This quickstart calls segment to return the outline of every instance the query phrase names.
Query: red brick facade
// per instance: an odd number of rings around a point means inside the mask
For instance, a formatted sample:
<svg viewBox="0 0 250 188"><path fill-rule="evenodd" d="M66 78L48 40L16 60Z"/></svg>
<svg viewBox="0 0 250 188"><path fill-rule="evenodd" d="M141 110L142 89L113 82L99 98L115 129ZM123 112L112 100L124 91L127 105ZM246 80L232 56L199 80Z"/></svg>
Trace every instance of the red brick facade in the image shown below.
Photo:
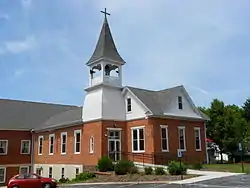
<svg viewBox="0 0 250 188"><path fill-rule="evenodd" d="M36 133L35 140L35 159L34 163L39 164L80 164L88 166L89 165L96 165L98 160L101 156L108 155L108 129L121 129L121 155L125 158L132 159L137 162L152 163L157 163L157 158L163 158L165 161L171 159L177 159L177 149L179 148L178 133L178 126L185 126L186 151L183 152L183 159L191 163L194 162L203 162L206 158L205 137L204 122L200 121L186 121L167 119L162 119L150 118L148 119L144 119L126 122L104 121L93 122L78 126L66 128L48 132ZM140 126L144 126L145 151L140 153L132 153L132 127L138 127ZM160 125L168 125L169 152L161 152L161 129ZM74 130L81 130L81 154L74 154ZM67 155L61 155L60 150L61 141L60 140L60 132L67 132L68 137L67 142ZM199 127L201 131L200 134L201 138L201 151L195 151L195 139L194 128ZM56 138L55 151L55 155L49 155L49 142L48 144L49 134L55 134ZM38 155L38 145L37 138L42 135L44 136L43 149L43 155ZM94 137L94 152L90 154L90 137Z"/></svg>
<svg viewBox="0 0 250 188"><path fill-rule="evenodd" d="M7 130L4 130L0 131L0 140L3 141L7 141L7 150L6 154L0 154L0 168L6 169L5 170L5 182L1 183L0 184L6 184L9 179L14 175L18 173L19 173L20 167L31 167L31 146L32 136L30 131L21 131ZM29 154L21 154L21 141L24 140L30 141L30 150Z"/></svg>

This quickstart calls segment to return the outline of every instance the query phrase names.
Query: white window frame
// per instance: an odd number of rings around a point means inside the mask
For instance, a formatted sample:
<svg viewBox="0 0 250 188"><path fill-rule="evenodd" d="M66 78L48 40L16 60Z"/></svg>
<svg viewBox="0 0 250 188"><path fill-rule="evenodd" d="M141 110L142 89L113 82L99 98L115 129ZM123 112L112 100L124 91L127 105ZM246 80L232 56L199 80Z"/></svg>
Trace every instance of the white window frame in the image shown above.
<svg viewBox="0 0 250 188"><path fill-rule="evenodd" d="M90 147L89 150L90 148L89 153L94 153L94 137L92 136L90 137L89 146Z"/></svg>
<svg viewBox="0 0 250 188"><path fill-rule="evenodd" d="M131 127L131 131L132 145L132 152L135 153L141 153L145 152L145 146L146 148L145 143L145 126L140 126L136 127ZM140 150L140 145L139 130L142 129L143 129L143 134L144 138L143 136L144 142L144 150ZM136 130L137 130L137 144L138 150L134 150L134 142L133 142L134 140L133 135L133 131Z"/></svg>
<svg viewBox="0 0 250 188"><path fill-rule="evenodd" d="M177 96L177 101L178 107L179 110L183 110L183 97L181 96ZM179 108L180 107L180 103L182 108ZM181 100L179 102L179 97Z"/></svg>
<svg viewBox="0 0 250 188"><path fill-rule="evenodd" d="M80 173L80 169L81 168L77 167L75 169L75 176L79 175ZM78 172L77 174L77 170L78 168Z"/></svg>
<svg viewBox="0 0 250 188"><path fill-rule="evenodd" d="M132 111L132 101L131 97L127 97L126 102L126 111L127 113L131 113ZM129 103L128 105L128 100L130 100L130 112L128 109Z"/></svg>
<svg viewBox="0 0 250 188"><path fill-rule="evenodd" d="M178 137L179 149L182 151L186 151L186 133L185 126L179 126L178 129ZM181 145L180 142L180 130L183 130L183 135L184 145L184 149L181 149L180 146Z"/></svg>
<svg viewBox="0 0 250 188"><path fill-rule="evenodd" d="M74 130L74 154L80 154L81 152L81 130ZM76 143L77 136L75 135L80 134L79 148L79 150L80 151L76 152L76 147L77 141Z"/></svg>
<svg viewBox="0 0 250 188"><path fill-rule="evenodd" d="M0 167L0 169L3 169L4 171L4 175L3 173L4 178L2 182L1 180L0 183L5 183L6 181L6 167Z"/></svg>
<svg viewBox="0 0 250 188"><path fill-rule="evenodd" d="M68 140L67 136L67 132L61 132L61 154L63 154L63 155L67 153L67 138ZM64 134L66 137L65 150L65 152L62 152L63 146L63 138Z"/></svg>
<svg viewBox="0 0 250 188"><path fill-rule="evenodd" d="M42 155L43 153L43 148L44 136L38 136L38 155ZM41 149L42 147L42 151L40 154L40 141L42 138L42 142Z"/></svg>
<svg viewBox="0 0 250 188"><path fill-rule="evenodd" d="M168 129L168 125L160 125L161 131L161 148L162 152L169 152L169 142ZM165 149L163 149L163 145L162 144L163 140L162 135L162 129L165 129L166 131L166 138L167 146L167 150Z"/></svg>
<svg viewBox="0 0 250 188"><path fill-rule="evenodd" d="M8 153L8 140L0 140L0 142L6 142L6 149L5 153L0 153L0 155L7 155Z"/></svg>
<svg viewBox="0 0 250 188"><path fill-rule="evenodd" d="M49 137L49 155L53 155L55 150L55 134L50 134ZM50 151L51 147L51 138L53 138L53 151L52 152Z"/></svg>
<svg viewBox="0 0 250 188"><path fill-rule="evenodd" d="M19 173L21 173L21 169L24 168L28 169L27 170L27 173L29 173L29 168L31 167L27 166L20 166L19 169Z"/></svg>
<svg viewBox="0 0 250 188"><path fill-rule="evenodd" d="M202 150L201 141L201 131L200 127L196 127L194 128L194 132L195 136L194 134L195 138L195 147L196 151L201 151ZM200 148L198 150L196 147L196 131L198 131L199 140L199 144Z"/></svg>
<svg viewBox="0 0 250 188"><path fill-rule="evenodd" d="M21 145L20 154L24 154L22 155L26 154L30 154L31 141L29 140L21 140ZM28 153L24 153L22 152L23 148L23 142L28 142L29 144Z"/></svg>

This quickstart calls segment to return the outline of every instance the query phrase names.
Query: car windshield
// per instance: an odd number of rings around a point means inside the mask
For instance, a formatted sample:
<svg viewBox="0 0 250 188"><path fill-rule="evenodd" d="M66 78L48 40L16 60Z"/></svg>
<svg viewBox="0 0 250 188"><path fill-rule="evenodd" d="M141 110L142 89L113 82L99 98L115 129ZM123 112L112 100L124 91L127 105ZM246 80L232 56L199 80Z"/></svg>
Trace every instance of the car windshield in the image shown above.
<svg viewBox="0 0 250 188"><path fill-rule="evenodd" d="M17 176L16 175L16 179L39 179L41 176L34 174L21 174Z"/></svg>

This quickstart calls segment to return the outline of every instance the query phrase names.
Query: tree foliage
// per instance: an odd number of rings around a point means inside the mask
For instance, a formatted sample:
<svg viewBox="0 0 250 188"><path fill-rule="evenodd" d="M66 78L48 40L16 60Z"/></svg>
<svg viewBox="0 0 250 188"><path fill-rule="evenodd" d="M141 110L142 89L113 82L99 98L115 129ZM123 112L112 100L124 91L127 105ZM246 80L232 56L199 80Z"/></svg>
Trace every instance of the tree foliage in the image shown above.
<svg viewBox="0 0 250 188"><path fill-rule="evenodd" d="M250 99L247 99L243 106L241 107L234 105L225 105L224 102L217 99L214 99L211 103L210 107L207 108L203 107L198 107L201 111L209 116L211 120L207 122L207 137L211 138L214 142L218 145L222 155L223 152L227 152L233 155L238 152L238 144L242 142L243 146L247 145L250 140Z"/></svg>

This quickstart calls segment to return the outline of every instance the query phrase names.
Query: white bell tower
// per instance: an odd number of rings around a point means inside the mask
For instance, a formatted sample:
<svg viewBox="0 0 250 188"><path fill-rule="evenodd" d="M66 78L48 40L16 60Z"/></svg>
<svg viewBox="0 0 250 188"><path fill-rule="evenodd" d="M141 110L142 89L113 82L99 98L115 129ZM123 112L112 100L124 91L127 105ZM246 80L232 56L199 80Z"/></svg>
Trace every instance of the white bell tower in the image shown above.
<svg viewBox="0 0 250 188"><path fill-rule="evenodd" d="M115 45L109 26L106 15L111 15L107 12L105 7L105 11L101 11L105 16L104 20L98 41L96 46L94 52L89 60L86 64L89 68L89 87L85 89L86 95L83 107L83 121L85 122L97 120L118 120L125 121L125 101L122 95L122 66L126 63L119 54Z"/></svg>

